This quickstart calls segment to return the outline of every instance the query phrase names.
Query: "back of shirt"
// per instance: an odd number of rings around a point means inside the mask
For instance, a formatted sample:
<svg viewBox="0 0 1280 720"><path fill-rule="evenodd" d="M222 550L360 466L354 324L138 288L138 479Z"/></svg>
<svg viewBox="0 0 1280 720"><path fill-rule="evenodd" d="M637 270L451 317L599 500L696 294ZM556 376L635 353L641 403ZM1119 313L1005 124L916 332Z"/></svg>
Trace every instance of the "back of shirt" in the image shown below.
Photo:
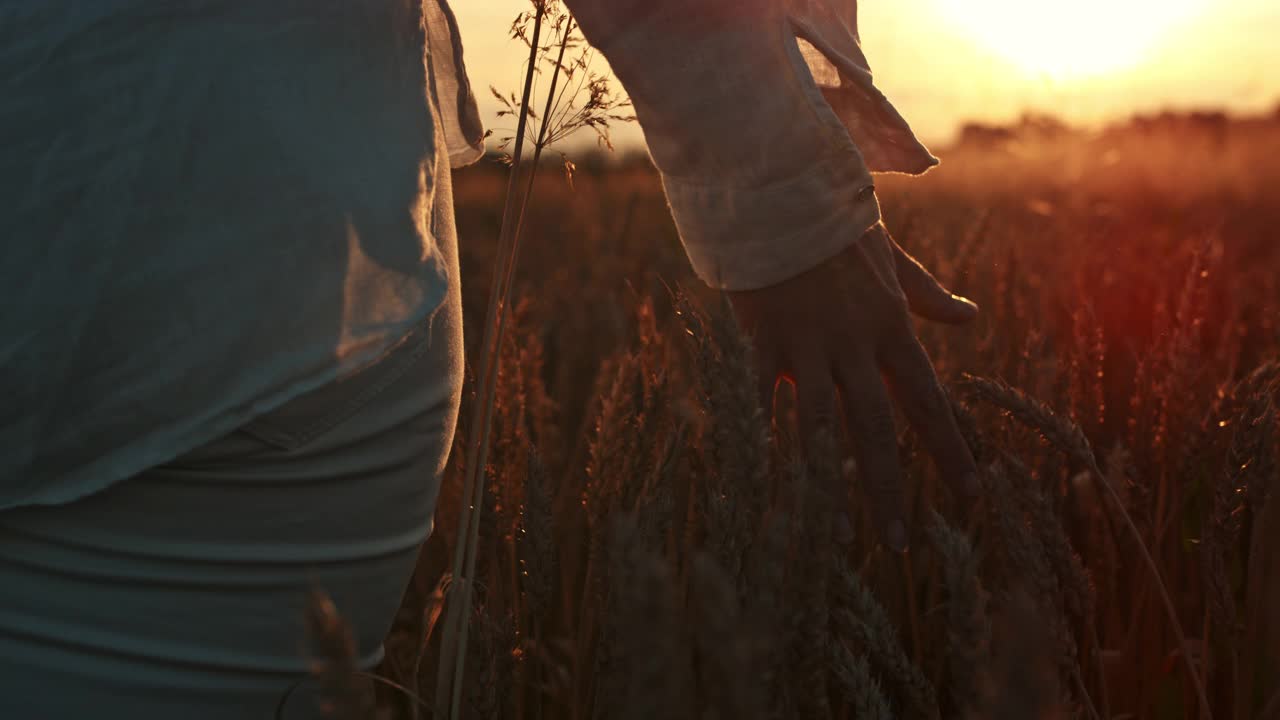
<svg viewBox="0 0 1280 720"><path fill-rule="evenodd" d="M254 416L376 359L437 307L447 286L440 254L428 226L435 162L449 162L431 112L422 3L411 0L276 0L260 3L231 0L0 0L0 302L0 507L61 502L84 495L234 429Z"/></svg>

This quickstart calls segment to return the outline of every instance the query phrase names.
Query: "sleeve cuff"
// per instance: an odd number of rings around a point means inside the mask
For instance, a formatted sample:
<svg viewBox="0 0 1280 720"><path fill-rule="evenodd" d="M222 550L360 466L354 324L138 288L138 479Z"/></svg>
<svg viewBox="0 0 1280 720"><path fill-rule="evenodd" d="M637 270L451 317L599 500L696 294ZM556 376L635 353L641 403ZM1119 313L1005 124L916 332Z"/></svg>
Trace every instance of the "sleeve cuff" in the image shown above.
<svg viewBox="0 0 1280 720"><path fill-rule="evenodd" d="M713 288L732 291L752 290L774 285L794 277L839 254L880 220L880 210L870 175L862 164L834 155L797 176L765 186L743 187L704 183L664 175L663 182L673 216L696 275Z"/></svg>

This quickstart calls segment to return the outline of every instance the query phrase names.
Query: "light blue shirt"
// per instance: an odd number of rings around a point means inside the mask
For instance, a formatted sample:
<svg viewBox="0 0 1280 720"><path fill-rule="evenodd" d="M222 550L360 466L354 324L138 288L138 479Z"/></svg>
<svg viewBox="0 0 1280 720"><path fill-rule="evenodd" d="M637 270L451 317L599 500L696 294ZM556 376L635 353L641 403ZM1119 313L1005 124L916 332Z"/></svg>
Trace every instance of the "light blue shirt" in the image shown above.
<svg viewBox="0 0 1280 720"><path fill-rule="evenodd" d="M271 408L376 359L440 304L448 284L439 249L428 231L436 163L474 159L480 135L448 9L428 1L426 30L420 1L277 0L256 3L231 0L0 0L0 406L0 507L60 503L88 494L227 433Z"/></svg>

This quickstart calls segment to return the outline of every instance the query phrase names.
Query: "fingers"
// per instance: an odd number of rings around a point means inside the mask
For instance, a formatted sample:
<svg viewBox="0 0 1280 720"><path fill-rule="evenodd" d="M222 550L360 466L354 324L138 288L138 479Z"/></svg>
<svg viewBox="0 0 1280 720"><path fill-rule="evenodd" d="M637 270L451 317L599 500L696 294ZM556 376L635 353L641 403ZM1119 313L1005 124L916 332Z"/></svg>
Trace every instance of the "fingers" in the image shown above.
<svg viewBox="0 0 1280 720"><path fill-rule="evenodd" d="M962 324L972 321L978 313L978 306L968 299L953 294L939 283L928 270L896 243L892 242L895 263L898 279L912 312L928 320L950 324Z"/></svg>
<svg viewBox="0 0 1280 720"><path fill-rule="evenodd" d="M900 552L907 550L908 539L902 481L902 470L898 452L897 437L889 396L874 362L869 359L863 361L851 360L842 365L838 373L844 412L865 492L872 505L872 515L883 542L891 549Z"/></svg>
<svg viewBox="0 0 1280 720"><path fill-rule="evenodd" d="M888 378L893 395L935 462L941 474L961 496L973 498L980 493L976 464L968 447L959 430L949 402L925 350L908 327L882 345L881 363Z"/></svg>
<svg viewBox="0 0 1280 720"><path fill-rule="evenodd" d="M797 410L802 450L811 463L837 462L835 444L839 409L837 388L828 365L812 362L796 375ZM831 485L823 489L830 503L832 542L845 547L853 542L854 532L847 508L848 494L844 479L838 470L825 477ZM815 361L824 356L815 353L812 357Z"/></svg>
<svg viewBox="0 0 1280 720"><path fill-rule="evenodd" d="M821 449L817 442L820 436L834 437L838 424L836 387L830 371L823 361L823 354L815 352L808 356L808 362L795 372L796 408L802 450L807 456Z"/></svg>

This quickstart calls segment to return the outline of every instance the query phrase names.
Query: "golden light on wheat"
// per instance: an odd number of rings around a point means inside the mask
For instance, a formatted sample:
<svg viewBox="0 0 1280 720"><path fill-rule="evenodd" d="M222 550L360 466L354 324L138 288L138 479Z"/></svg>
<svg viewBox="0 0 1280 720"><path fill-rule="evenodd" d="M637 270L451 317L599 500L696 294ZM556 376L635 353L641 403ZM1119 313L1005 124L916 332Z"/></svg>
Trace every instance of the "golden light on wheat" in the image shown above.
<svg viewBox="0 0 1280 720"><path fill-rule="evenodd" d="M581 64L565 61L573 24L549 5L513 25L554 96L557 80L589 79L574 113L530 103L531 71L523 95L497 92L511 156L460 171L455 182L465 309L497 330L468 336L472 382L443 486L435 533L423 551L378 676L384 709L400 717L493 720L699 718L779 720L865 718L1280 718L1280 415L1279 248L1270 237L1280 218L1280 164L1258 160L1280 156L1280 113L1239 118L1207 113L1141 117L1094 134L1037 116L1011 127L972 126L926 178L883 177L876 188L892 231L949 285L979 301L984 313L968 332L921 325L963 435L980 465L984 492L977 502L950 494L910 430L898 437L910 492L912 552L888 553L877 541L847 437L819 437L805 462L797 455L794 397L783 391L772 419L760 406L751 346L726 303L691 276L654 169L643 159L583 158L579 182L565 182L566 161L537 162L557 127L606 132L627 108ZM1130 63L1164 31L1140 26L1153 4L1082 0L1053 27L1062 37L1022 48L1027 69L1080 73ZM343 634L321 613L315 635L332 659L318 667L330 698L345 699ZM994 0L972 0L975 12L1009 11L1005 23L1032 22L1033 10ZM1070 38L1118 46L1077 63ZM852 537L836 540L831 507L850 509ZM520 237L528 250L518 271L511 269ZM1191 13L1191 0L1172 0L1161 7Z"/></svg>

